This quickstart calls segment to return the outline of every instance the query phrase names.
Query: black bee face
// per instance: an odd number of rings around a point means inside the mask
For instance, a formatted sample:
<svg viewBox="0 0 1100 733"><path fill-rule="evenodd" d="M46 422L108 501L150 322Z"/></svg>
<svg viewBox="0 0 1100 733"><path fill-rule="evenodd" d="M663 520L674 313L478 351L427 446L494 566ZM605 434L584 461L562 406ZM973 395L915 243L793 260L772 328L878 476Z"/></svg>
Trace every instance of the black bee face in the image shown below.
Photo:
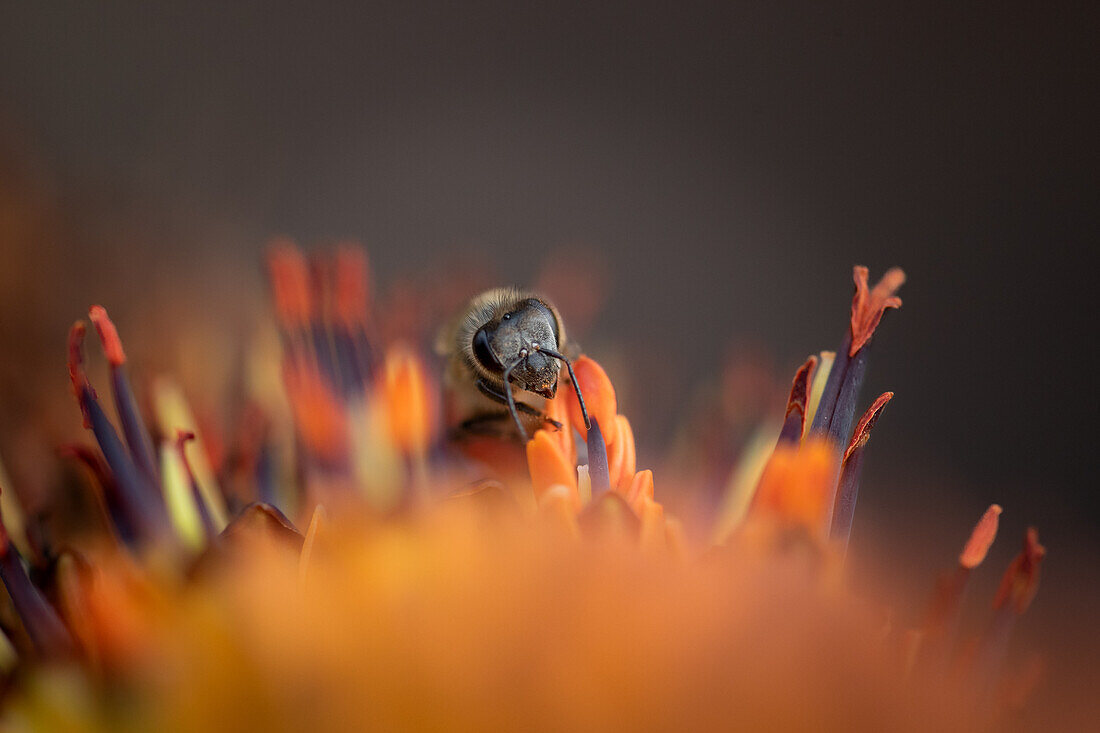
<svg viewBox="0 0 1100 733"><path fill-rule="evenodd" d="M541 352L542 347L556 353L558 347L556 321L550 309L537 299L532 298L520 302L513 308L488 323L476 332L473 339L473 353L483 368L499 376L512 366L509 381L520 388L552 399L556 392L560 367L558 360Z"/></svg>

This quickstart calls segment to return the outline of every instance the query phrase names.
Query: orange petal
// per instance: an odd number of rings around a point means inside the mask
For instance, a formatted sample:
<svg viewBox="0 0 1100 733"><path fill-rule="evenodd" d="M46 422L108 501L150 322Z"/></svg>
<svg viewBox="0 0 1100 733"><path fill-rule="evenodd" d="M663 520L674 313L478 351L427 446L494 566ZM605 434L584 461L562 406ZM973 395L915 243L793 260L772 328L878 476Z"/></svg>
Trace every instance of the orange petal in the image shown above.
<svg viewBox="0 0 1100 733"><path fill-rule="evenodd" d="M624 415L617 415L616 419L618 426L616 445L622 444L623 452L622 466L618 474L619 480L615 482L615 467L612 465L612 478L613 484L624 490L628 489L634 477L636 469L636 453L634 437L630 423Z"/></svg>
<svg viewBox="0 0 1100 733"><path fill-rule="evenodd" d="M635 474L625 495L628 502L634 508L640 507L646 499L652 500L654 493L654 486L652 470L646 469Z"/></svg>
<svg viewBox="0 0 1100 733"><path fill-rule="evenodd" d="M546 416L562 424L562 428L556 431L551 428L543 428L555 441L559 443L565 456L574 462L576 461L576 452L574 435L571 423L569 404L570 399L575 400L575 396L571 390L568 391L560 387L556 397L546 402L545 408Z"/></svg>
<svg viewBox="0 0 1100 733"><path fill-rule="evenodd" d="M589 416L598 418L601 428L605 431L605 442L609 442L610 432L615 431L615 417L617 413L617 403L614 388L606 373L598 363L586 356L581 356L574 364L574 370ZM576 396L570 390L569 399L569 409L572 423L586 440L587 432Z"/></svg>
<svg viewBox="0 0 1100 733"><path fill-rule="evenodd" d="M786 522L804 526L816 534L824 532L829 518L834 491L837 465L836 451L828 441L811 438L800 449L795 446L777 446L765 468L755 495L751 511L754 515L765 514Z"/></svg>
<svg viewBox="0 0 1100 733"><path fill-rule="evenodd" d="M539 430L527 444L526 450L533 491L537 500L554 485L563 485L569 488L572 494L577 495L577 502L579 506L579 497L577 485L576 467L565 456L559 443L553 439L547 431Z"/></svg>
<svg viewBox="0 0 1100 733"><path fill-rule="evenodd" d="M569 536L578 536L577 513L580 508L577 493L566 486L559 483L548 488L541 496L538 501L539 512L553 523L563 529Z"/></svg>
<svg viewBox="0 0 1100 733"><path fill-rule="evenodd" d="M658 549L663 547L665 539L665 527L663 506L647 497L643 497L641 502L634 508L641 520L640 543L644 549Z"/></svg>

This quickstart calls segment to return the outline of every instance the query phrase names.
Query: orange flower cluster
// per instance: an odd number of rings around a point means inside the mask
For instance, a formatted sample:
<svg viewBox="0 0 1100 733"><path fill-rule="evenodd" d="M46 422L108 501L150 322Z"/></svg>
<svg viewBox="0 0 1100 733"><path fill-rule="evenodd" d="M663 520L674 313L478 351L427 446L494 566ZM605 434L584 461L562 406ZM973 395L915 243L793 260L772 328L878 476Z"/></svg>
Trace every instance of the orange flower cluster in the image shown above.
<svg viewBox="0 0 1100 733"><path fill-rule="evenodd" d="M639 469L634 434L605 369L584 355L572 367L592 425L588 427L575 390L561 389L546 403L547 423L522 447L530 480L473 480L438 439L435 384L415 349L397 342L379 350L371 337L366 257L348 249L311 262L285 241L271 251L271 272L281 354L268 364L285 411L252 419L246 448L234 447L254 504L223 493L203 467L183 397L154 399L156 432L149 431L127 380L121 339L103 307L90 310L110 368L119 434L83 370L83 323L70 332L69 371L82 414L99 446L70 449L88 466L106 529L104 542L43 543L41 530L9 534L0 516L0 571L11 607L0 605L0 626L19 660L18 688L4 721L57 730L300 730L318 722L345 729L792 729L977 729L997 724L1004 705L986 692L1003 679L1021 690L1035 679L1004 664L1010 630L1035 596L1045 549L1030 529L993 602L993 622L964 660L955 643L964 589L996 537L1001 508L990 506L938 587L920 628L893 628L845 589L841 569L870 432L893 393L882 394L855 420L871 336L905 276L892 269L873 290L859 267L848 332L837 354L808 359L794 379L781 432L760 448L759 468L735 485L729 529L710 547L692 547L655 497L653 472ZM268 422L291 435L290 468L275 476L261 457L280 447L266 435ZM964 683L943 688L948 666Z"/></svg>

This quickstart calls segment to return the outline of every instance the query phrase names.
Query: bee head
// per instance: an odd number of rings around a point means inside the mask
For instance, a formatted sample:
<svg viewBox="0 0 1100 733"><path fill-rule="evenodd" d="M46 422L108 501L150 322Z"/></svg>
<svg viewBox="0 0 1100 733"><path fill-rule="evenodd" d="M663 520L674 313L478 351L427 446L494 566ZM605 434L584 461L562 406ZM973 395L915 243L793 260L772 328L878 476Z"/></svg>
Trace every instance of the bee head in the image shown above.
<svg viewBox="0 0 1100 733"><path fill-rule="evenodd" d="M548 306L536 298L529 298L521 301L480 328L473 337L473 354L482 367L500 377L511 367L509 381L521 389L535 393L547 398L553 398L556 393L560 368L559 361L541 350L546 349L553 353L558 349L558 334L555 316Z"/></svg>

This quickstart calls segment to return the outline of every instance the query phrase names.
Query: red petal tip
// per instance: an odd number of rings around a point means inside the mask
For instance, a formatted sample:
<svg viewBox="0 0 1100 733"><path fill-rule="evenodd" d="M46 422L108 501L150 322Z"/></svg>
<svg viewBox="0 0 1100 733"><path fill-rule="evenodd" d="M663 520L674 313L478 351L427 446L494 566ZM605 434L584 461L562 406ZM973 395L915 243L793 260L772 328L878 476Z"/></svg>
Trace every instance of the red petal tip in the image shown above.
<svg viewBox="0 0 1100 733"><path fill-rule="evenodd" d="M116 328L103 307L99 305L93 305L89 312L89 317L96 329L107 359L112 367L118 367L125 363L126 357L119 337Z"/></svg>

